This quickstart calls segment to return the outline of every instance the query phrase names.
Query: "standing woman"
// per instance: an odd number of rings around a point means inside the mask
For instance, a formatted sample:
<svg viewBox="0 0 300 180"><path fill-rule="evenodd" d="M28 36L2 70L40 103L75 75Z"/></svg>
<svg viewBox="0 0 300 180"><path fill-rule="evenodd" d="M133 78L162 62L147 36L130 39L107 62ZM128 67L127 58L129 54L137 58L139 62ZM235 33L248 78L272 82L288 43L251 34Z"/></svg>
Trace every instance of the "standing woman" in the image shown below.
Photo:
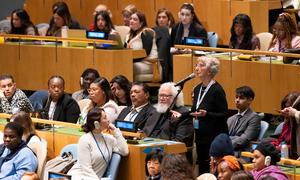
<svg viewBox="0 0 300 180"><path fill-rule="evenodd" d="M183 41L185 37L197 37L205 39L206 42L205 45L208 45L207 38L207 33L202 24L195 13L193 5L188 3L184 3L181 7L180 9L179 16L180 22L173 26L171 33L171 37L172 45L173 46L176 44L183 44ZM171 49L172 52L177 53L187 53L187 50L185 50Z"/></svg>
<svg viewBox="0 0 300 180"><path fill-rule="evenodd" d="M131 88L131 83L125 76L121 75L117 75L110 81L112 93L113 93L115 100L119 106L131 106L130 92Z"/></svg>
<svg viewBox="0 0 300 180"><path fill-rule="evenodd" d="M155 33L152 29L147 27L147 23L146 18L144 14L140 12L136 12L131 15L130 23L129 25L130 29L129 34L127 34L125 41L125 47L127 48L131 48L135 50L138 49L145 49L147 57L141 60L135 61L134 63L133 70L135 75L140 74L151 74L153 70L152 68L152 64L146 60L153 59L157 59L158 57L158 53L156 43ZM134 80L137 81L137 79Z"/></svg>
<svg viewBox="0 0 300 180"><path fill-rule="evenodd" d="M17 10L13 10L11 14L11 29L9 33L9 34L13 34L30 35L38 35L38 31L37 29L31 21L29 16L28 14L25 10L21 9L15 9Z"/></svg>
<svg viewBox="0 0 300 180"><path fill-rule="evenodd" d="M287 49L292 48L300 48L300 37L298 36L296 23L288 13L281 13L277 19L273 27L273 36L269 47L269 51L278 52L284 52L286 48Z"/></svg>
<svg viewBox="0 0 300 180"><path fill-rule="evenodd" d="M113 152L119 153L124 156L128 155L129 150L126 141L122 135L121 131L117 128L107 119L106 114L102 108L96 107L90 110L87 115L87 121L82 127L86 134L80 137L78 144L78 160L76 164L72 167L68 174L72 175L72 179L85 179L100 180L108 166L110 162ZM102 133L103 131L109 129L113 134Z"/></svg>
<svg viewBox="0 0 300 180"><path fill-rule="evenodd" d="M233 20L232 26L231 29L231 35L229 45L230 48L237 49L251 50L260 49L260 42L258 37L256 36L255 35L253 31L252 26L251 20L249 16L245 14L238 14Z"/></svg>
<svg viewBox="0 0 300 180"><path fill-rule="evenodd" d="M220 63L216 58L203 56L198 59L198 63L196 64L195 73L200 79L201 83L195 87L194 92L194 97L191 115L195 117L195 137L197 152L197 161L199 165L199 174L201 174L209 172L209 160L210 162L209 150L211 143L216 136L221 133L227 133L228 129L226 121L227 119L227 111L228 109L225 92L220 84L213 79L218 72Z"/></svg>

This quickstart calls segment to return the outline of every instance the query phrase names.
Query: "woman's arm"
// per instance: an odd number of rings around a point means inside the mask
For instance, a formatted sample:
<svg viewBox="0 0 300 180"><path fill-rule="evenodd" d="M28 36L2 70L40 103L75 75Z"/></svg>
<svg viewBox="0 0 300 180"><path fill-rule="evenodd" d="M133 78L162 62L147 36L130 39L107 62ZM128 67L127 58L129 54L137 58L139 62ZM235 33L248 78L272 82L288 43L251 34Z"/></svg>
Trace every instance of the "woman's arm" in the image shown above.
<svg viewBox="0 0 300 180"><path fill-rule="evenodd" d="M115 152L119 153L123 156L127 156L129 153L128 146L126 141L124 137L123 137L121 132L119 128L115 128L113 124L109 125L114 127L109 129L113 129L114 128L113 132L114 134L115 140L113 142L113 152Z"/></svg>

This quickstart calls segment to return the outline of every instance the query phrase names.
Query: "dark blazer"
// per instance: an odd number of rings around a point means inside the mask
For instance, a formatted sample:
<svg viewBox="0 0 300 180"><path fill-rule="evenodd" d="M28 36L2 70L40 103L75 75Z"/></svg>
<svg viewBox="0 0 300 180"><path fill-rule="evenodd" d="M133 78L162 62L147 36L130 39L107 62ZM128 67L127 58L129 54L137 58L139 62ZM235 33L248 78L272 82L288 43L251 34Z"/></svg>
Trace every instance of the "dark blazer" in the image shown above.
<svg viewBox="0 0 300 180"><path fill-rule="evenodd" d="M155 110L148 118L145 125L143 130L144 132L147 136L157 138L171 140L175 141L184 142L188 148L189 147L192 146L193 142L194 133L193 122L191 118L186 116L183 116L177 120L176 121L172 120L170 115L168 116L164 119L164 114L159 113ZM188 109L183 106L174 108L172 109L183 114L188 112ZM159 132L160 133L156 134L153 133L157 125L158 127L159 125Z"/></svg>
<svg viewBox="0 0 300 180"><path fill-rule="evenodd" d="M196 137L196 141L203 143L211 143L214 138L219 134L228 132L227 123L227 115L228 107L225 92L222 87L218 82L215 82L210 88L207 92L202 102L196 110L196 106L199 94L200 89L202 85L202 83L196 86L194 90L194 98L193 105L191 111L194 112L197 110L202 109L206 110L207 112L206 116L202 117L198 117L199 121L199 129L195 130Z"/></svg>
<svg viewBox="0 0 300 180"><path fill-rule="evenodd" d="M145 124L148 117L151 113L153 111L155 111L154 107L149 103L139 112L134 121L135 125L135 127L139 129L143 129ZM124 120L125 118L130 112L132 108L132 106L131 106L124 108L120 113L117 119L118 120Z"/></svg>
<svg viewBox="0 0 300 180"><path fill-rule="evenodd" d="M197 23L194 23L194 22L190 25L189 30L188 38L189 37L198 37L206 39L205 44L207 47L208 45L207 36L207 32L203 26ZM173 48L174 44L183 44L182 41L183 30L183 26L181 23L177 23L177 24L173 26L171 33L171 45Z"/></svg>
<svg viewBox="0 0 300 180"><path fill-rule="evenodd" d="M231 140L232 140L233 148L236 150L243 150L243 149L248 147L250 141L255 140L257 140L257 138L260 132L260 124L261 118L254 112L249 108L246 112L239 120L239 122L236 127L234 127L236 123L237 115L239 114L236 114L227 119L227 123L228 127L228 131L231 132L232 129L235 128L234 133L235 131L235 134L230 136Z"/></svg>
<svg viewBox="0 0 300 180"><path fill-rule="evenodd" d="M64 94L58 101L56 105L55 111L53 117L54 120L68 122L73 123L77 123L78 117L79 119L80 109L77 103L72 97L67 94ZM44 111L48 113L51 101L50 97L45 103L44 101Z"/></svg>

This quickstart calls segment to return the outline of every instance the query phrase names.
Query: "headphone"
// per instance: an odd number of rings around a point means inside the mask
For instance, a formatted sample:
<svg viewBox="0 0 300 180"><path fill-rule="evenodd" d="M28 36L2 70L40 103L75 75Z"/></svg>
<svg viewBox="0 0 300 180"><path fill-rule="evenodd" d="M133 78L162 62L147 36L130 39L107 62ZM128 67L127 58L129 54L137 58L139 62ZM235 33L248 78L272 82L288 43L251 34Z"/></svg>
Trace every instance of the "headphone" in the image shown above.
<svg viewBox="0 0 300 180"><path fill-rule="evenodd" d="M80 77L80 84L82 87L83 83L83 77Z"/></svg>
<svg viewBox="0 0 300 180"><path fill-rule="evenodd" d="M101 126L99 122L98 121L94 121L94 125L96 130L99 130Z"/></svg>
<svg viewBox="0 0 300 180"><path fill-rule="evenodd" d="M265 159L265 163L264 161L265 166L270 166L271 162L271 157L270 156L266 156Z"/></svg>

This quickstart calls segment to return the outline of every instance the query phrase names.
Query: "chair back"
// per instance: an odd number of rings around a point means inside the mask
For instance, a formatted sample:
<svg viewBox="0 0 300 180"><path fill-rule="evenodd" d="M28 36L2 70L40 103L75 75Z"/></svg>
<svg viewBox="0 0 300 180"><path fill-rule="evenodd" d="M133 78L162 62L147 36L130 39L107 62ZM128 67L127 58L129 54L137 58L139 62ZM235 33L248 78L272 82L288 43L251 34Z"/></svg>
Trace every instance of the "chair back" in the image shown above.
<svg viewBox="0 0 300 180"><path fill-rule="evenodd" d="M46 102L48 97L48 91L46 90L38 90L34 92L29 98L30 101L35 111L43 109L44 102Z"/></svg>
<svg viewBox="0 0 300 180"><path fill-rule="evenodd" d="M218 34L215 32L207 32L207 36L210 48L211 47L217 47L218 41Z"/></svg>
<svg viewBox="0 0 300 180"><path fill-rule="evenodd" d="M4 19L6 20L1 20L0 23L0 33L9 33L9 32L11 28L11 24L10 20L8 20Z"/></svg>
<svg viewBox="0 0 300 180"><path fill-rule="evenodd" d="M41 139L41 141L39 142L34 142L28 145L36 155L38 160L38 164L37 173L39 177L43 177L44 169L46 163L47 157L47 141L45 139Z"/></svg>
<svg viewBox="0 0 300 180"><path fill-rule="evenodd" d="M260 50L265 51L267 51L270 44L271 40L273 36L271 33L267 32L261 32L263 33L259 33L255 35L259 38L260 42Z"/></svg>
<svg viewBox="0 0 300 180"><path fill-rule="evenodd" d="M39 23L41 24L37 24L36 27L38 29L39 35L44 36L45 36L49 27L49 24L47 23Z"/></svg>
<svg viewBox="0 0 300 180"><path fill-rule="evenodd" d="M123 45L125 43L125 39L127 34L129 33L130 29L128 26L115 26L115 29L119 34L121 38Z"/></svg>
<svg viewBox="0 0 300 180"><path fill-rule="evenodd" d="M285 122L281 122L276 128L273 134L276 135L280 135L282 131L284 123Z"/></svg>
<svg viewBox="0 0 300 180"><path fill-rule="evenodd" d="M109 164L103 177L111 178L109 179L111 180L116 180L117 178L118 173L121 160L122 156L120 154L113 152L112 157Z"/></svg>
<svg viewBox="0 0 300 180"><path fill-rule="evenodd" d="M64 146L60 153L60 157L61 155L62 157L63 153L69 153L69 151L72 155L72 158L75 160L77 160L77 146L79 145L75 144L69 144L65 146Z"/></svg>
<svg viewBox="0 0 300 180"><path fill-rule="evenodd" d="M261 121L261 129L259 134L258 139L260 142L262 140L265 134L268 129L269 125L269 123L265 121Z"/></svg>

